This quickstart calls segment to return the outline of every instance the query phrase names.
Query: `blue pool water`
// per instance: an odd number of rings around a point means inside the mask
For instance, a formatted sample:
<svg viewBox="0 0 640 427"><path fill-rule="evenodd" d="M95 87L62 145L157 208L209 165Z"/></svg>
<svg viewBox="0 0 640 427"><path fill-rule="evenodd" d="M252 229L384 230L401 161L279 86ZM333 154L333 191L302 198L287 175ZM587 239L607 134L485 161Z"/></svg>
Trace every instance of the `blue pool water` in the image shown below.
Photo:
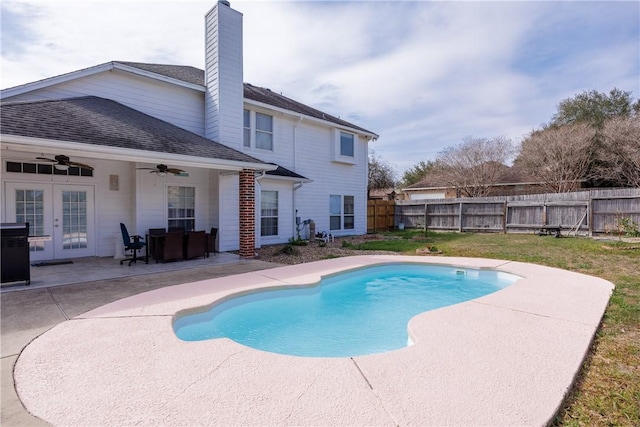
<svg viewBox="0 0 640 427"><path fill-rule="evenodd" d="M209 311L178 317L174 323L174 331L179 338L186 341L196 341L226 337L244 345L270 352L300 356L345 357L385 352L405 347L408 341L407 326L409 320L419 313L477 298L507 287L519 277L507 273L415 264L398 263L374 266L345 272L323 279L317 287L262 291L230 299L212 307Z"/></svg>

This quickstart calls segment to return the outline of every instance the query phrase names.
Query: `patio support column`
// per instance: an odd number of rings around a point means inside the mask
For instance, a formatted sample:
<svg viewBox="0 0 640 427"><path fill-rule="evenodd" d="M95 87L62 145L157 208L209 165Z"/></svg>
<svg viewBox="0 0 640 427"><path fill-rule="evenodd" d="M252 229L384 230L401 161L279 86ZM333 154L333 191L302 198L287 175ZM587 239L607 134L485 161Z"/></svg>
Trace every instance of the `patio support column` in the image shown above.
<svg viewBox="0 0 640 427"><path fill-rule="evenodd" d="M241 258L254 258L255 254L255 175L254 170L247 169L243 169L239 174L239 254Z"/></svg>

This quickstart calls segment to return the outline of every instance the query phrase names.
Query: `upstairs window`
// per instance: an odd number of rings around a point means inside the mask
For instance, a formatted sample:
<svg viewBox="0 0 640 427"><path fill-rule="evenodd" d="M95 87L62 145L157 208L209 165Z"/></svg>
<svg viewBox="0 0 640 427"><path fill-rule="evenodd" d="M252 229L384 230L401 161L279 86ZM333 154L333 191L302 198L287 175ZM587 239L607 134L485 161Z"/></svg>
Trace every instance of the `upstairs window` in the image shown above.
<svg viewBox="0 0 640 427"><path fill-rule="evenodd" d="M251 130L250 111L246 109L245 109L243 113L243 131L244 129L243 138L243 146L247 148L251 148Z"/></svg>
<svg viewBox="0 0 640 427"><path fill-rule="evenodd" d="M256 138L255 145L256 148L261 149L273 151L273 118L272 116L256 112L256 130L255 134Z"/></svg>
<svg viewBox="0 0 640 427"><path fill-rule="evenodd" d="M354 157L354 135L344 132L340 132L340 156Z"/></svg>
<svg viewBox="0 0 640 427"><path fill-rule="evenodd" d="M337 129L333 129L333 134L332 161L349 165L355 165L362 161L362 159L358 159L359 155L356 153L358 138L356 134Z"/></svg>

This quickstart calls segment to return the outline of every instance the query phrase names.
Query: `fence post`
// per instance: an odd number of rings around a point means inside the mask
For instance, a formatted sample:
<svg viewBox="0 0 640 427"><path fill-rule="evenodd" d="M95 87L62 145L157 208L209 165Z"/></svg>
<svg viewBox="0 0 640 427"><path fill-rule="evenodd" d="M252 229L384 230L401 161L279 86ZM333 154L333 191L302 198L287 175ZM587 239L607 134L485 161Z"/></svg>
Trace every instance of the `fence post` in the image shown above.
<svg viewBox="0 0 640 427"><path fill-rule="evenodd" d="M503 233L506 234L507 232L507 217L508 209L507 204L507 200L506 197L503 206L503 219L502 223L503 227Z"/></svg>
<svg viewBox="0 0 640 427"><path fill-rule="evenodd" d="M427 236L427 230L428 212L428 206L426 202L425 201L424 210L424 232L426 238Z"/></svg>
<svg viewBox="0 0 640 427"><path fill-rule="evenodd" d="M459 206L459 224L458 231L461 232L462 232L463 229L462 224L462 211L463 203L464 202L460 201Z"/></svg>
<svg viewBox="0 0 640 427"><path fill-rule="evenodd" d="M377 201L374 201L374 207L373 205L374 211L374 234L377 233L377 212L378 208L377 205Z"/></svg>
<svg viewBox="0 0 640 427"><path fill-rule="evenodd" d="M589 198L587 204L587 219L586 217L588 228L588 235L589 237L593 237L593 217L592 219L593 211L593 199L590 191Z"/></svg>

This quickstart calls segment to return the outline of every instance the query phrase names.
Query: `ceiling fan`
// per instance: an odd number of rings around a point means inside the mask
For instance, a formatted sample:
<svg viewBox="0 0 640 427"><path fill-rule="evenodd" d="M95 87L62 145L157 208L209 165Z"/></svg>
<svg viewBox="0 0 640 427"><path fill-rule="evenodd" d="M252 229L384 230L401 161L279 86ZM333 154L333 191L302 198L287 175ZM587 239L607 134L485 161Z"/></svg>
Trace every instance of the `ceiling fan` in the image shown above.
<svg viewBox="0 0 640 427"><path fill-rule="evenodd" d="M56 155L53 159L45 157L36 157L37 160L44 160L53 163L55 163L54 168L61 170L66 170L70 167L76 167L85 169L90 170L95 170L92 166L82 163L71 161L69 157L65 155Z"/></svg>
<svg viewBox="0 0 640 427"><path fill-rule="evenodd" d="M181 169L175 168L171 168L164 164L159 164L154 168L138 168L138 170L149 170L151 174L152 173L156 173L162 176L163 175L167 175L165 174L169 173L176 175L179 175L184 173L185 171Z"/></svg>

